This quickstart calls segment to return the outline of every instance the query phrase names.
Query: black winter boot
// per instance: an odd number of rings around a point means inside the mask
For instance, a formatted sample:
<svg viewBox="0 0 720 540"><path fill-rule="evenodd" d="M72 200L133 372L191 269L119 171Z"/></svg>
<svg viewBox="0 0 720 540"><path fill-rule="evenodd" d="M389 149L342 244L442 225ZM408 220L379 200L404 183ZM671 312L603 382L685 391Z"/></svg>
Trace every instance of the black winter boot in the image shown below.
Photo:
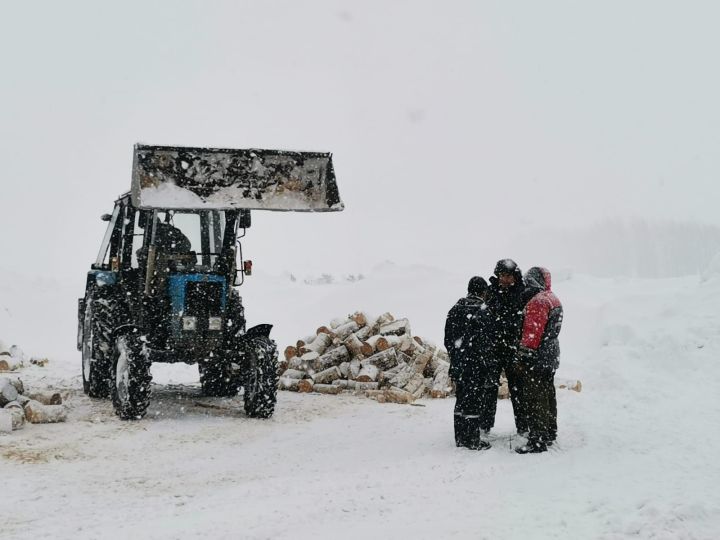
<svg viewBox="0 0 720 540"><path fill-rule="evenodd" d="M540 453L545 452L549 449L547 445L543 440L529 439L525 445L521 447L515 449L516 453L521 454Z"/></svg>
<svg viewBox="0 0 720 540"><path fill-rule="evenodd" d="M481 419L478 417L465 418L465 419L468 431L467 440L467 448L474 450L485 450L490 448L492 446L486 441L482 440L481 435Z"/></svg>

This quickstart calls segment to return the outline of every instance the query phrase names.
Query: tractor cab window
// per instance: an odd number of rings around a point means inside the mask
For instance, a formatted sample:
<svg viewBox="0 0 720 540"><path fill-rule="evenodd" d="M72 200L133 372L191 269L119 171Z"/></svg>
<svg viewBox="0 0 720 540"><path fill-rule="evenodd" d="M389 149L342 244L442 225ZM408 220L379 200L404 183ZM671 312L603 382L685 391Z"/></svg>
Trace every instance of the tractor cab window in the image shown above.
<svg viewBox="0 0 720 540"><path fill-rule="evenodd" d="M119 232L118 216L120 212L120 206L116 205L110 219L95 262L94 267L97 268L110 269L110 257L117 254L115 253L111 253L110 247L113 236L117 236Z"/></svg>
<svg viewBox="0 0 720 540"><path fill-rule="evenodd" d="M155 217L154 245L172 261L177 270L198 271L212 271L219 259L222 249L222 243L224 234L225 218L224 211L186 212L169 210L156 212Z"/></svg>

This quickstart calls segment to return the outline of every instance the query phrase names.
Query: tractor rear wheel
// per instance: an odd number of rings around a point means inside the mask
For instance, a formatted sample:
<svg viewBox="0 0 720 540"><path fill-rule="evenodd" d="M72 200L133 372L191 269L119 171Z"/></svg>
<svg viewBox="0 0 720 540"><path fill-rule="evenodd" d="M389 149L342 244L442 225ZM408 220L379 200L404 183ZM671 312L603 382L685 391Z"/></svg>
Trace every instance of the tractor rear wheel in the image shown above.
<svg viewBox="0 0 720 540"><path fill-rule="evenodd" d="M255 418L269 418L273 415L276 401L278 377L277 372L277 348L275 343L272 339L262 336L258 336L249 339L245 345L244 394L244 408L247 416Z"/></svg>
<svg viewBox="0 0 720 540"><path fill-rule="evenodd" d="M150 402L150 387L152 379L149 363L143 354L139 335L135 332L129 332L118 336L115 341L114 357L112 373L112 397L115 413L123 420L141 419L146 413Z"/></svg>

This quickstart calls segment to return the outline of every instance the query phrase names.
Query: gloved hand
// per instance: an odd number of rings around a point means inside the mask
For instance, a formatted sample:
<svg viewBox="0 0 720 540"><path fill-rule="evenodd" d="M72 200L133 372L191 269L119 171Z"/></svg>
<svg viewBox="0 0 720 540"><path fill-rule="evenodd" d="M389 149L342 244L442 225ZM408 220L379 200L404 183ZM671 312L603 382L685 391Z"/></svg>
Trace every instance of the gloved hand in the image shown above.
<svg viewBox="0 0 720 540"><path fill-rule="evenodd" d="M519 361L526 364L530 364L536 361L538 355L537 350L531 349L527 347L521 346L520 345L517 357Z"/></svg>

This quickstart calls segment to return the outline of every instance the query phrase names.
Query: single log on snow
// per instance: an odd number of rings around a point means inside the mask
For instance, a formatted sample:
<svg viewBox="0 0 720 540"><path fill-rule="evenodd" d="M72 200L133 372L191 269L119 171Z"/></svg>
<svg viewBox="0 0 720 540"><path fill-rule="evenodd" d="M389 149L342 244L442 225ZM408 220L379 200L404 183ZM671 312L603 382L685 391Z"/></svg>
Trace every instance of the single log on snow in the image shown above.
<svg viewBox="0 0 720 540"><path fill-rule="evenodd" d="M297 387L297 391L301 393L308 393L313 391L313 388L314 384L312 380L307 379L303 379L298 381Z"/></svg>
<svg viewBox="0 0 720 540"><path fill-rule="evenodd" d="M345 340L343 343L349 352L352 357L356 357L362 354L362 350L363 342L359 339L355 333L351 333Z"/></svg>
<svg viewBox="0 0 720 540"><path fill-rule="evenodd" d="M582 392L582 385L581 381L577 380L570 380L559 383L557 387L560 389L566 389L571 390L577 392Z"/></svg>
<svg viewBox="0 0 720 540"><path fill-rule="evenodd" d="M24 407L25 415L26 419L31 423L35 424L40 423L51 423L64 422L67 417L67 413L65 407L61 405L45 405L35 400L31 399Z"/></svg>
<svg viewBox="0 0 720 540"><path fill-rule="evenodd" d="M332 336L324 333L320 333L312 342L306 344L300 348L299 352L303 355L310 352L314 352L318 354L318 355L322 355L326 350L332 343Z"/></svg>
<svg viewBox="0 0 720 540"><path fill-rule="evenodd" d="M392 387L384 391L384 398L383 402L397 403L402 404L408 404L412 403L415 399L412 394L404 390L397 388Z"/></svg>
<svg viewBox="0 0 720 540"><path fill-rule="evenodd" d="M382 335L394 335L398 336L410 334L410 325L408 319L403 318L383 325L379 329L379 333Z"/></svg>
<svg viewBox="0 0 720 540"><path fill-rule="evenodd" d="M361 361L361 365L373 365L377 367L382 371L390 369L396 366L398 363L397 353L395 349L391 348L384 351L378 352L377 354L373 355L366 359Z"/></svg>
<svg viewBox="0 0 720 540"><path fill-rule="evenodd" d="M314 382L320 384L329 384L336 380L341 378L341 372L337 366L332 366L332 367L314 374L312 377Z"/></svg>
<svg viewBox="0 0 720 540"><path fill-rule="evenodd" d="M298 348L293 346L289 346L285 348L284 352L284 356L286 360L289 360L294 357L298 356Z"/></svg>
<svg viewBox="0 0 720 540"><path fill-rule="evenodd" d="M42 391L40 392L32 392L24 394L31 400L35 400L44 405L62 405L62 398L60 392L46 391Z"/></svg>
<svg viewBox="0 0 720 540"><path fill-rule="evenodd" d="M313 392L324 394L329 394L334 395L342 393L343 388L339 385L327 384L315 384L313 387Z"/></svg>
<svg viewBox="0 0 720 540"><path fill-rule="evenodd" d="M367 364L363 361L361 364L361 369L358 375L355 379L358 382L376 382L380 371L378 367L372 364Z"/></svg>
<svg viewBox="0 0 720 540"><path fill-rule="evenodd" d="M19 394L9 378L3 376L0 380L0 407L3 407L7 404L11 402L16 400Z"/></svg>

